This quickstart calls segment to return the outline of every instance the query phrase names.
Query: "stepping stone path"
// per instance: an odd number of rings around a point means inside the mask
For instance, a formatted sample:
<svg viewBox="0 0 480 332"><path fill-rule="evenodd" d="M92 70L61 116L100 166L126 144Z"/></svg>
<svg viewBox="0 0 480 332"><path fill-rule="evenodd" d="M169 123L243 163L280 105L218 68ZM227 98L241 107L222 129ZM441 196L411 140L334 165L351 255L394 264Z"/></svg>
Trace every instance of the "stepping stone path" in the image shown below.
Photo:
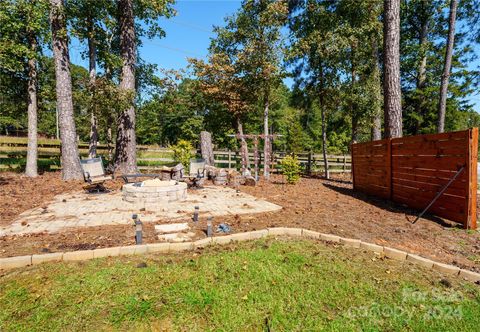
<svg viewBox="0 0 480 332"><path fill-rule="evenodd" d="M187 232L190 228L187 223L175 223L173 224L169 224L155 225L155 230L158 234L158 239L163 241L172 242L182 242L191 241L196 234L192 232Z"/></svg>

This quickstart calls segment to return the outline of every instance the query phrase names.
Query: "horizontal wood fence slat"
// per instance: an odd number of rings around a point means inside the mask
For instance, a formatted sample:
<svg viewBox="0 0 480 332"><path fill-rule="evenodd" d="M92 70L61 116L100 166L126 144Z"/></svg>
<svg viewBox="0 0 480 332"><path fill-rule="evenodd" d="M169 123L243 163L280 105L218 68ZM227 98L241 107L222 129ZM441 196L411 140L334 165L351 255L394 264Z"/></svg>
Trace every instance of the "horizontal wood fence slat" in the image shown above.
<svg viewBox="0 0 480 332"><path fill-rule="evenodd" d="M470 130L440 134L422 135L352 144L353 185L355 190L397 202L419 210L423 210L463 166L464 170L430 208L429 212L437 215L463 224L465 228L476 229L478 136L478 127Z"/></svg>

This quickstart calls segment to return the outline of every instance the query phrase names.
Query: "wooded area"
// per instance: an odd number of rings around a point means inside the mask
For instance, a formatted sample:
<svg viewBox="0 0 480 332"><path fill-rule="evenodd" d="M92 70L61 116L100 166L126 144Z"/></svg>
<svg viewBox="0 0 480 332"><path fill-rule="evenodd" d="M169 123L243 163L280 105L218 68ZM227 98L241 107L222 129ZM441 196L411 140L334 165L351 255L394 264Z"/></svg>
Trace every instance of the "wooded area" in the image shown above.
<svg viewBox="0 0 480 332"><path fill-rule="evenodd" d="M29 150L25 172L29 177L37 174L37 135L62 139L63 179L80 178L77 140L89 142L89 157L95 157L98 143L109 146L108 163L119 172L137 172L136 144L168 147L183 139L198 147L200 131L210 131L215 149L240 150L245 156L252 143L243 138L237 140L233 135L265 135L266 139L258 142L258 149L267 155L271 146L274 151L323 153L325 170L329 170L327 154L348 154L350 143L420 134L467 129L480 124L480 117L471 102L479 83L476 49L480 40L479 0L381 0L367 1L345 0L334 1L322 0L243 0L237 12L226 17L224 25L214 27L207 58L189 58L189 66L183 70L170 70L145 62L139 49L142 39L162 38L165 34L159 22L175 15L174 1L52 0L20 1L2 0L0 10L0 134L29 136ZM90 66L84 68L70 63L69 48L73 38L85 46L81 54ZM272 142L269 134L279 134ZM268 167L263 175L268 178Z"/></svg>

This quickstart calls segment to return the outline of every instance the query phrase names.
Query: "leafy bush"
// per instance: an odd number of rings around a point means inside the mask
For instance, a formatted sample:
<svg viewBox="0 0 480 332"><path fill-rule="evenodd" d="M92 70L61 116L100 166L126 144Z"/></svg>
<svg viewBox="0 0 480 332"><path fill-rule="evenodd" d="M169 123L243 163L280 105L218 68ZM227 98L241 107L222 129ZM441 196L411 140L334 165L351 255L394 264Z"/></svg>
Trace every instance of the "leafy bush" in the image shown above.
<svg viewBox="0 0 480 332"><path fill-rule="evenodd" d="M301 167L299 162L297 156L293 155L287 155L281 162L283 173L286 177L289 184L295 184L300 178Z"/></svg>
<svg viewBox="0 0 480 332"><path fill-rule="evenodd" d="M193 148L192 144L188 141L184 140L179 140L176 145L171 146L172 151L173 149L174 154L173 158L175 162L182 163L187 173L188 171L189 173L190 159L193 157L192 152Z"/></svg>

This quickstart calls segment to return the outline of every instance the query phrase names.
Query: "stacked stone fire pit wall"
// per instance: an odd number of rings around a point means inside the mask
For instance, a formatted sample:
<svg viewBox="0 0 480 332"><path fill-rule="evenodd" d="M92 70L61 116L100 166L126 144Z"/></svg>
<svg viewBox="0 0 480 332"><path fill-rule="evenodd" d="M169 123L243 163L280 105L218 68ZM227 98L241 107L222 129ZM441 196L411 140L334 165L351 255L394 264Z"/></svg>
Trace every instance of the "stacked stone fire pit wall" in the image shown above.
<svg viewBox="0 0 480 332"><path fill-rule="evenodd" d="M154 186L140 186L135 183L127 184L122 187L123 200L133 203L157 203L183 200L187 198L187 184L182 182L169 181L170 185Z"/></svg>

